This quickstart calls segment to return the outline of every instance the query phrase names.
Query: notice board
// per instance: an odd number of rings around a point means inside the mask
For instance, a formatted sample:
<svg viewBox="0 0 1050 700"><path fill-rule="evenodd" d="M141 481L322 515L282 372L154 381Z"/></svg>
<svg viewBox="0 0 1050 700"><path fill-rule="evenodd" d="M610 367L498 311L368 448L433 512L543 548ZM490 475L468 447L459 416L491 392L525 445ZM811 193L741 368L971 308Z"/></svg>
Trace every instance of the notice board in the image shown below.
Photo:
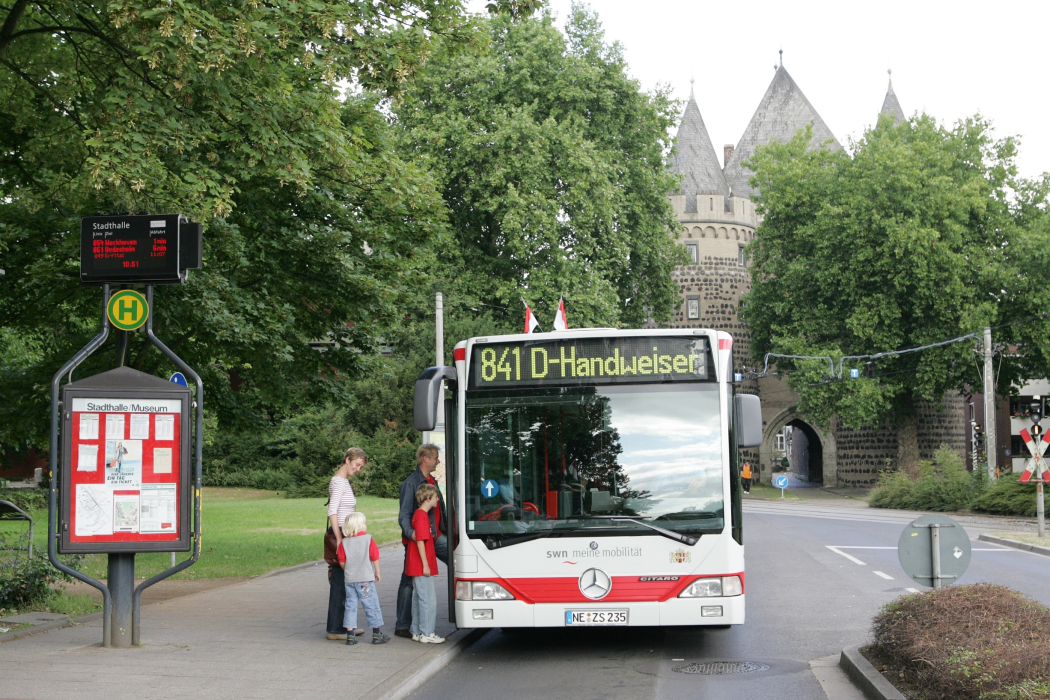
<svg viewBox="0 0 1050 700"><path fill-rule="evenodd" d="M125 367L67 385L63 390L62 413L62 461L60 469L60 551L88 553L165 551L188 551L190 544L190 418L192 395L188 388Z"/></svg>

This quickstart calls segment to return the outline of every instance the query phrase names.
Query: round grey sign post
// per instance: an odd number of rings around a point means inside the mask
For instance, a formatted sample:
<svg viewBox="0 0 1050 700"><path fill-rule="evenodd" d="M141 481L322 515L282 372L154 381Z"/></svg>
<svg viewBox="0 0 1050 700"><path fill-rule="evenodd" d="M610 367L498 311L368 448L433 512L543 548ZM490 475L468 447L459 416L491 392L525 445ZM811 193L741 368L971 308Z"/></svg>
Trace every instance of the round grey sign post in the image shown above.
<svg viewBox="0 0 1050 700"><path fill-rule="evenodd" d="M919 517L907 526L901 534L898 544L898 557L903 570L918 584L938 588L946 581L951 582L957 580L967 569L971 556L971 543L963 527L947 516L934 514Z"/></svg>

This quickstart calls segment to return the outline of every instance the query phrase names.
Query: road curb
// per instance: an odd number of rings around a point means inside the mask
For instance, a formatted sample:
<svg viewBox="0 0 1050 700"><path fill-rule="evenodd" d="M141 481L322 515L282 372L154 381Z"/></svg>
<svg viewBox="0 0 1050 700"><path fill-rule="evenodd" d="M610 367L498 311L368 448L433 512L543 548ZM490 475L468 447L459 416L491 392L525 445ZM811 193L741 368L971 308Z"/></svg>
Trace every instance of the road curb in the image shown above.
<svg viewBox="0 0 1050 700"><path fill-rule="evenodd" d="M1050 556L1050 547L1045 547L1016 541L1002 538L983 533L978 536L978 540L1014 548L1045 556Z"/></svg>
<svg viewBox="0 0 1050 700"><path fill-rule="evenodd" d="M864 695L869 700L906 700L905 696L896 689L860 652L861 644L843 649L841 653L839 664L853 683Z"/></svg>
<svg viewBox="0 0 1050 700"><path fill-rule="evenodd" d="M81 624L93 621L102 617L102 612L96 612L85 615L58 620L22 629L0 634L0 644L28 636L53 630Z"/></svg>
<svg viewBox="0 0 1050 700"><path fill-rule="evenodd" d="M389 679L373 688L374 700L403 700L446 666L457 656L490 631L486 628L478 628L454 639L449 639L450 645L439 654L428 661L417 671L406 678L396 679ZM464 630L457 630L452 636Z"/></svg>

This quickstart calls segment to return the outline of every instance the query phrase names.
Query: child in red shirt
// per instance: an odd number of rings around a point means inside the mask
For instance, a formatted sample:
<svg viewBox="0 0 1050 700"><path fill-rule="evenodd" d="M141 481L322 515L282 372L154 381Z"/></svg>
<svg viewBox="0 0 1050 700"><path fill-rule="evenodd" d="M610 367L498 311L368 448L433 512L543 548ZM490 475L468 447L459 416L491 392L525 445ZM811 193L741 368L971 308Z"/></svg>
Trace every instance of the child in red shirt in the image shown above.
<svg viewBox="0 0 1050 700"><path fill-rule="evenodd" d="M405 574L412 578L413 587L411 632L413 640L423 643L443 643L445 639L436 635L435 630L436 624L437 602L432 577L438 573L433 533L430 526L429 511L438 505L439 500L437 487L426 482L420 486L416 493L418 508L413 515L412 522L415 538L414 546L408 546Z"/></svg>

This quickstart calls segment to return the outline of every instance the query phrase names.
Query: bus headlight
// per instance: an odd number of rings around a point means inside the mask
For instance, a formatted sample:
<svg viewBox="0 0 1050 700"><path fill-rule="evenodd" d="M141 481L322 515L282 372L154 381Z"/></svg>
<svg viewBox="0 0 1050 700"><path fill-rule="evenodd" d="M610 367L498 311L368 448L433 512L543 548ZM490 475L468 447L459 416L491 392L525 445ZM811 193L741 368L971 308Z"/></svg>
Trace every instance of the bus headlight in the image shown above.
<svg viewBox="0 0 1050 700"><path fill-rule="evenodd" d="M514 596L497 583L488 581L456 581L456 599L464 601L475 600L513 600Z"/></svg>
<svg viewBox="0 0 1050 700"><path fill-rule="evenodd" d="M742 594L742 584L739 576L725 576L699 579L686 587L678 597L683 598L710 597L721 597L738 596Z"/></svg>

